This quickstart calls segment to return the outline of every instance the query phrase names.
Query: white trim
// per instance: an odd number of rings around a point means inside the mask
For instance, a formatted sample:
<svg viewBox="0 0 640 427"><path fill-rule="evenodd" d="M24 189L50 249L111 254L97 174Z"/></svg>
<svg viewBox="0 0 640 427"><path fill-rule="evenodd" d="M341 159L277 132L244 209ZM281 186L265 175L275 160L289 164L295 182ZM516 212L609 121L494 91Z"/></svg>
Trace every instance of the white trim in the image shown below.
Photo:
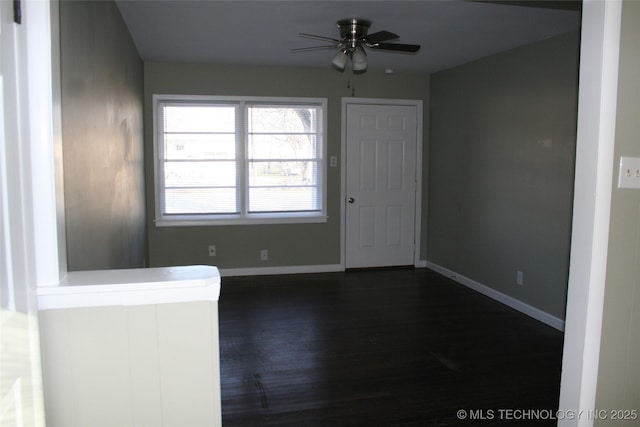
<svg viewBox="0 0 640 427"><path fill-rule="evenodd" d="M52 42L50 1L22 1L22 25L12 22L13 6L8 2L0 0L0 136L0 271L0 292L6 292L0 304L2 337L0 348L2 355L2 416L3 424L23 425L22 419L29 420L28 425L45 426L45 413L43 395L42 365L38 329L36 286L54 284L59 280L55 185L52 132L53 125L52 100ZM5 402L5 384L16 384L9 393L9 399ZM19 363L3 363L12 359Z"/></svg>
<svg viewBox="0 0 640 427"><path fill-rule="evenodd" d="M267 267L245 268L240 268L220 269L220 275L223 277L248 276L269 275L300 274L317 273L340 272L344 272L344 265L338 264L332 264L328 265L318 265L296 266L281 266Z"/></svg>
<svg viewBox="0 0 640 427"><path fill-rule="evenodd" d="M619 0L605 1L587 1L583 3L577 138L573 217L566 322L567 326L564 345L559 409L565 411L587 411L595 409L598 372L609 239L610 207L613 179L616 112L622 4ZM593 420L586 417L575 419L563 419L558 421L558 426L593 426Z"/></svg>
<svg viewBox="0 0 640 427"><path fill-rule="evenodd" d="M41 72L52 67L51 17L48 3L40 2L30 2L24 10L27 14L24 18L29 25L26 40L28 96L29 137L30 141L28 158L30 170L30 190L33 227L30 231L37 240L29 255L37 261L35 272L37 286L55 286L59 280L58 237L58 221L56 207L57 199L53 132L54 128L52 80L52 73Z"/></svg>
<svg viewBox="0 0 640 427"><path fill-rule="evenodd" d="M377 105L386 105L409 106L416 108L417 129L416 142L416 172L414 234L414 267L421 267L422 262L420 258L421 242L420 237L421 233L422 201L422 172L423 166L422 162L423 146L423 100L401 99L366 98L348 97L343 97L341 101L341 191L340 198L341 202L340 209L340 226L341 230L340 235L340 260L342 266L346 266L346 206L345 202L346 192L346 125L347 105L352 104Z"/></svg>
<svg viewBox="0 0 640 427"><path fill-rule="evenodd" d="M60 15L59 11L60 5L60 0L51 0L50 4L51 48L51 54L52 70L51 75L52 95L52 137L55 169L57 236L57 241L58 275L60 280L67 274L67 268L66 226L65 215L64 182L63 148L62 133L62 111L60 45Z"/></svg>
<svg viewBox="0 0 640 427"><path fill-rule="evenodd" d="M273 214L250 214L246 216L226 217L211 220L199 219L195 216L184 215L180 215L181 219L186 217L190 219L170 220L153 220L156 227L196 226L242 225L273 224L287 224L310 223L326 223L328 220L328 216L321 214L314 214L294 212L285 216L273 216Z"/></svg>
<svg viewBox="0 0 640 427"><path fill-rule="evenodd" d="M416 105L417 123L417 136L415 182L415 206L414 229L414 267L418 267L420 263L421 241L422 213L422 171L423 167L422 163L423 155L423 102L419 101Z"/></svg>
<svg viewBox="0 0 640 427"><path fill-rule="evenodd" d="M426 267L453 280L458 283L497 301L524 314L560 331L564 331L565 322L562 320L546 312L480 283L427 260Z"/></svg>

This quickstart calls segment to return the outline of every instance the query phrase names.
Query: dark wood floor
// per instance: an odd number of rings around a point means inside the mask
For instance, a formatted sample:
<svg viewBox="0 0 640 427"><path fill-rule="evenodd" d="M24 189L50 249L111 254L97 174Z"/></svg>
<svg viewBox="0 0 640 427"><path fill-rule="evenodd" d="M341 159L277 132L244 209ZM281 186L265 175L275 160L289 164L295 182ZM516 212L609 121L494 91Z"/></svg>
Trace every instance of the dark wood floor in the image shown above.
<svg viewBox="0 0 640 427"><path fill-rule="evenodd" d="M219 306L223 425L228 426L343 426L556 425L556 420L544 420L547 409L552 415L558 404L563 334L427 269L384 269L322 274L224 278ZM460 410L466 410L466 417L461 417Z"/></svg>

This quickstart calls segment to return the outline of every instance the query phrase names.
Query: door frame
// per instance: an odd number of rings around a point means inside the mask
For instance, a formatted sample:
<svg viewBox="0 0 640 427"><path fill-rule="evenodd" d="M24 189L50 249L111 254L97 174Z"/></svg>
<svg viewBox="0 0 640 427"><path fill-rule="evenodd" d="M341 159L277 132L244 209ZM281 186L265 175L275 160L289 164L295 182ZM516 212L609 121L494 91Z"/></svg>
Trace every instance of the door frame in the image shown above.
<svg viewBox="0 0 640 427"><path fill-rule="evenodd" d="M414 231L414 267L426 266L426 261L420 260L421 245L422 193L423 117L423 101L412 99L394 99L372 98L342 97L341 102L341 138L340 155L341 177L340 206L341 225L340 240L340 261L342 269L346 269L346 167L347 163L346 148L347 128L346 124L347 116L347 108L350 104L369 105L404 106L416 107L417 130L416 141L416 173Z"/></svg>

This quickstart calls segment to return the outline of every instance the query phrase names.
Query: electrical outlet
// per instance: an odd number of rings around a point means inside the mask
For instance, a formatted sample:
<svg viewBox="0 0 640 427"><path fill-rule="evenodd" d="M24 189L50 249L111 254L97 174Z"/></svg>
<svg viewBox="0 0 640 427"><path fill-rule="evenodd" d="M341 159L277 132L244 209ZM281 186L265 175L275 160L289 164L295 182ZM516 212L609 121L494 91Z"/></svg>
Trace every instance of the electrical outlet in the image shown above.
<svg viewBox="0 0 640 427"><path fill-rule="evenodd" d="M208 248L208 253L210 257L215 257L216 255L216 246L214 245L210 245Z"/></svg>
<svg viewBox="0 0 640 427"><path fill-rule="evenodd" d="M521 271L517 271L516 274L516 284L519 285L523 285L523 272Z"/></svg>
<svg viewBox="0 0 640 427"><path fill-rule="evenodd" d="M264 249L260 251L260 257L261 261L267 261L268 259L268 250L266 249Z"/></svg>

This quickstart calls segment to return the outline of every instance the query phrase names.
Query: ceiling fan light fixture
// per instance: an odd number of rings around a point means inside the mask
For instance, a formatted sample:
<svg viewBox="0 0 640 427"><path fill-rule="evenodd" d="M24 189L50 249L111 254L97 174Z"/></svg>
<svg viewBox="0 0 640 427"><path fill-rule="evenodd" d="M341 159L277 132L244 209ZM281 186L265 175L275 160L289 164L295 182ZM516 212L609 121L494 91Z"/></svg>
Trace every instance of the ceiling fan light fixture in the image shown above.
<svg viewBox="0 0 640 427"><path fill-rule="evenodd" d="M340 71L344 71L345 68L348 60L348 56L346 52L347 51L343 49L338 52L334 57L332 61L332 66L336 69Z"/></svg>
<svg viewBox="0 0 640 427"><path fill-rule="evenodd" d="M353 71L358 72L358 71L362 72L366 71L367 67L367 59L366 54L362 48L358 47L353 50L351 54L352 64Z"/></svg>

